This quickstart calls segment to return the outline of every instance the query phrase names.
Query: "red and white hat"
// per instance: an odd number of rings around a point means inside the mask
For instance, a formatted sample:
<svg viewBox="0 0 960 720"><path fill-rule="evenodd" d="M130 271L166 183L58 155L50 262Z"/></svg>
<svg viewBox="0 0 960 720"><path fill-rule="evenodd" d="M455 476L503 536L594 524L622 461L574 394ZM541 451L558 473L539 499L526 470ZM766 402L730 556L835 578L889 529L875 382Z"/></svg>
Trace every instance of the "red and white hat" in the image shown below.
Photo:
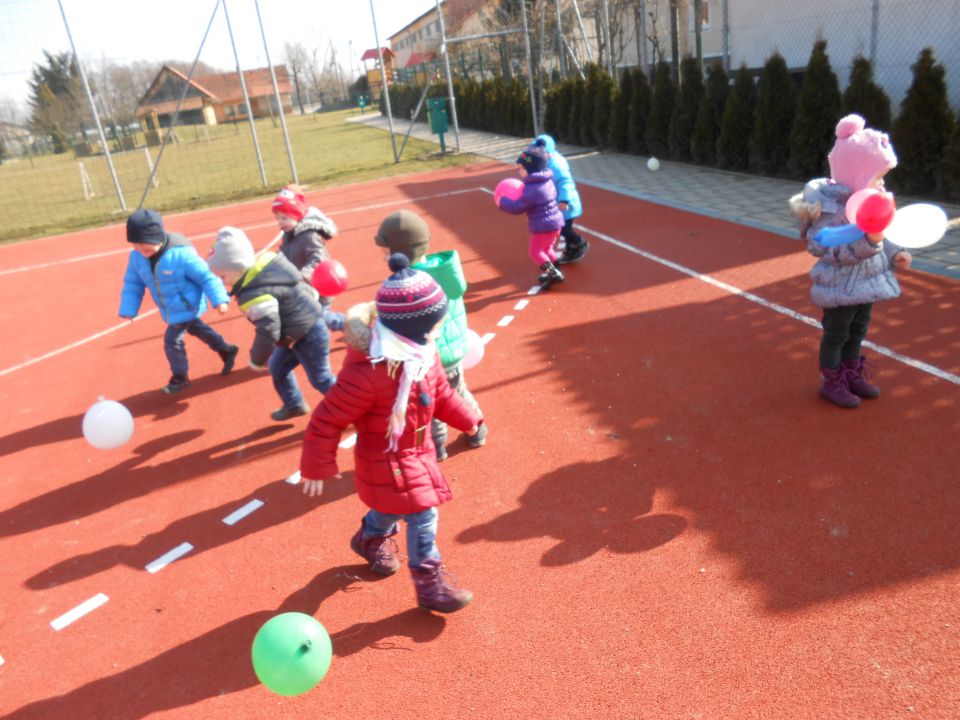
<svg viewBox="0 0 960 720"><path fill-rule="evenodd" d="M302 220L307 211L306 199L303 193L289 185L282 189L271 205L273 213L280 213L294 218L299 221Z"/></svg>

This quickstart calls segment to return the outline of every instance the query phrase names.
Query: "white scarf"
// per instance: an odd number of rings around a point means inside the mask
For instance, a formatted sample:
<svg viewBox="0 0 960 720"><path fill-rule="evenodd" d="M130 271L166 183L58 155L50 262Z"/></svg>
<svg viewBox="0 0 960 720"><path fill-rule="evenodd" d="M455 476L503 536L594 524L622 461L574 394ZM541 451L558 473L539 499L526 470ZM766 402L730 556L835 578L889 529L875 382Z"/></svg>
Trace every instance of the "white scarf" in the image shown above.
<svg viewBox="0 0 960 720"><path fill-rule="evenodd" d="M407 407L412 384L423 379L432 366L436 356L436 346L432 339L425 346L415 343L387 328L377 319L372 330L369 356L373 364L384 361L388 363L388 374L393 378L398 367L403 366L397 396L394 402L387 431L388 451L395 451L405 426Z"/></svg>

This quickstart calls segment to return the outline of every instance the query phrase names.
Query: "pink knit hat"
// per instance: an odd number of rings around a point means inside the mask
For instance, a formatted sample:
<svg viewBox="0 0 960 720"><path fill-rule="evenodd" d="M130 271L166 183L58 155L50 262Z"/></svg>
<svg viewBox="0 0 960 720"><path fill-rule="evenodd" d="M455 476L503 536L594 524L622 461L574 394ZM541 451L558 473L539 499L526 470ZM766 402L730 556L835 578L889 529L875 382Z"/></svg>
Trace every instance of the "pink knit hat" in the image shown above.
<svg viewBox="0 0 960 720"><path fill-rule="evenodd" d="M853 193L868 187L872 180L888 171L897 165L897 158L891 145L887 134L866 127L864 118L854 113L841 119L838 123L835 131L837 138L833 148L827 156L833 181L848 186Z"/></svg>

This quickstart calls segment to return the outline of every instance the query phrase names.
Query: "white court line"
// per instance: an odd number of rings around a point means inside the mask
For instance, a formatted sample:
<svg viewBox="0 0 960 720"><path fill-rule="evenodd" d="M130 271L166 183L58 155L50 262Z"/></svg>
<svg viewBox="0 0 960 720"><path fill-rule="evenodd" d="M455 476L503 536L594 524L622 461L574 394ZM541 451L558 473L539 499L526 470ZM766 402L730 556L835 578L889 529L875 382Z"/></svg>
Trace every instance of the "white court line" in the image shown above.
<svg viewBox="0 0 960 720"><path fill-rule="evenodd" d="M515 303L514 310L521 311L527 307L530 301L527 299L523 299Z"/></svg>
<svg viewBox="0 0 960 720"><path fill-rule="evenodd" d="M532 296L537 295L541 290L542 289L540 285L534 285L536 286L532 286L527 292L527 295Z"/></svg>
<svg viewBox="0 0 960 720"><path fill-rule="evenodd" d="M232 526L237 522L263 506L264 502L258 499L253 499L242 507L222 519L222 523Z"/></svg>
<svg viewBox="0 0 960 720"><path fill-rule="evenodd" d="M295 485L299 483L301 479L301 473L298 469L284 481L289 484Z"/></svg>
<svg viewBox="0 0 960 720"><path fill-rule="evenodd" d="M757 304L768 309L818 329L822 327L820 322L808 316L719 280L653 254L581 225L581 229L597 238L705 283ZM882 355L949 382L960 385L960 376L941 369L923 361L917 360L870 341L864 341L863 345Z"/></svg>
<svg viewBox="0 0 960 720"><path fill-rule="evenodd" d="M509 325L513 321L515 316L511 315L504 315L497 323L497 327L505 327Z"/></svg>
<svg viewBox="0 0 960 720"><path fill-rule="evenodd" d="M99 593L62 615L50 622L53 629L59 631L107 602L109 598L104 593Z"/></svg>
<svg viewBox="0 0 960 720"><path fill-rule="evenodd" d="M148 564L145 568L149 573L155 573L162 569L174 561L193 550L193 546L189 543L185 542Z"/></svg>
<svg viewBox="0 0 960 720"><path fill-rule="evenodd" d="M485 345L489 343L496 335L497 333L489 332L484 334L481 338L481 342Z"/></svg>
<svg viewBox="0 0 960 720"><path fill-rule="evenodd" d="M354 446L357 441L357 436L355 432L349 436L339 443L340 448L348 449Z"/></svg>
<svg viewBox="0 0 960 720"><path fill-rule="evenodd" d="M1 655L0 657L0 666L2 666L5 662L4 658Z"/></svg>

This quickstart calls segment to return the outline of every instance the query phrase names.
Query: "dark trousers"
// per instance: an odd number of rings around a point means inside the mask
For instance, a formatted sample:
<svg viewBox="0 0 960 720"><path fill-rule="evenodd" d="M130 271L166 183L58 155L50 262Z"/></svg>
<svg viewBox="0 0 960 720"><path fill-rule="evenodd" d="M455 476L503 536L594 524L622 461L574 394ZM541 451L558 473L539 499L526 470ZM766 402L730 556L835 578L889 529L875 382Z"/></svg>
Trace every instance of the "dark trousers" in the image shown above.
<svg viewBox="0 0 960 720"><path fill-rule="evenodd" d="M867 333L871 317L872 303L824 309L822 321L823 333L819 353L820 368L836 369L843 360L857 360L860 356L862 343Z"/></svg>
<svg viewBox="0 0 960 720"><path fill-rule="evenodd" d="M574 218L565 219L564 225L560 232L561 237L563 237L566 249L573 249L578 247L583 242L583 238L574 229Z"/></svg>
<svg viewBox="0 0 960 720"><path fill-rule="evenodd" d="M172 373L175 377L188 378L188 363L184 340L184 335L189 334L199 339L216 352L224 352L230 347L224 338L215 330L198 318L186 323L168 325L164 337L164 348Z"/></svg>

